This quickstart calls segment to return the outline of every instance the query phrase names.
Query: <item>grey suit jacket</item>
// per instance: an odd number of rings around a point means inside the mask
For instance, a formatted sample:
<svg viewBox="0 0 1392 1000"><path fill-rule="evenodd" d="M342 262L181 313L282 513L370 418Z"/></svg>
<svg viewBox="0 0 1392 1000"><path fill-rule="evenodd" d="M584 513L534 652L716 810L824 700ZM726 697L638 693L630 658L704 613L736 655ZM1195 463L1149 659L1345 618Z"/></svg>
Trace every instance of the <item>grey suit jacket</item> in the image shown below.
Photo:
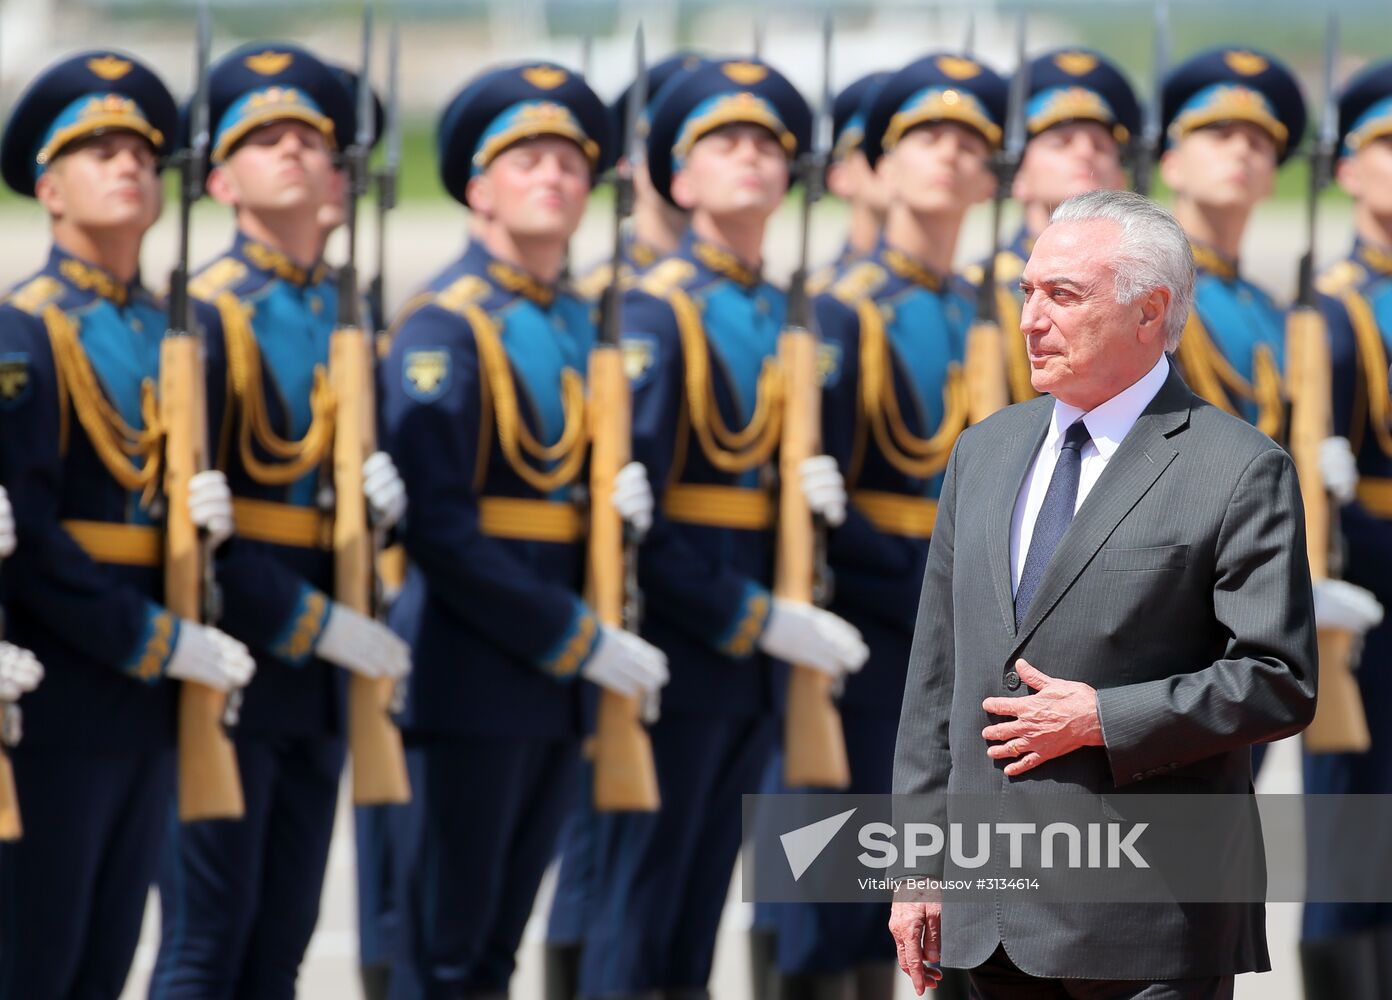
<svg viewBox="0 0 1392 1000"><path fill-rule="evenodd" d="M897 740L893 790L898 794L1021 794L1058 792L1251 793L1250 743L1290 736L1306 726L1314 713L1317 649L1301 501L1289 456L1262 433L1197 398L1174 371L1112 457L1057 548L1020 630L1015 628L1009 551L1012 515L1018 494L1047 430L1054 401L1048 396L1001 411L961 435L950 460L929 555ZM943 963L966 969L983 963L1000 942L1021 969L1037 976L1147 980L1224 975L1269 968L1262 904L1047 904L1014 893L988 904L948 902L943 915ZM1019 656L1051 676L1083 681L1096 688L1105 747L1081 749L1012 779L985 754L983 698L1027 695L1029 688L1007 686L1006 676Z"/></svg>

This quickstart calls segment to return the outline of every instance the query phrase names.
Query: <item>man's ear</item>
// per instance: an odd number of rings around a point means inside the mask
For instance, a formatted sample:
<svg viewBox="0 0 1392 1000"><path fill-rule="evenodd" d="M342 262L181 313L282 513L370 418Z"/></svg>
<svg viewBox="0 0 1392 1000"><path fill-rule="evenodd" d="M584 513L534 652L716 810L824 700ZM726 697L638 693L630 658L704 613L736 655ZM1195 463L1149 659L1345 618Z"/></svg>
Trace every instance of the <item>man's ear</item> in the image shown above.
<svg viewBox="0 0 1392 1000"><path fill-rule="evenodd" d="M854 183L848 163L844 160L839 160L828 165L826 175L827 190L836 197L844 201L851 201L854 195Z"/></svg>
<svg viewBox="0 0 1392 1000"><path fill-rule="evenodd" d="M229 170L222 166L214 166L207 175L206 186L209 195L222 205L236 208L239 198L239 192L235 179Z"/></svg>
<svg viewBox="0 0 1392 1000"><path fill-rule="evenodd" d="M1140 301L1141 314L1136 337L1143 344L1149 345L1164 339L1166 320L1173 298L1170 288L1161 286L1153 289L1144 295Z"/></svg>
<svg viewBox="0 0 1392 1000"><path fill-rule="evenodd" d="M678 170L672 176L670 188L673 201L685 211L690 212L696 208L696 193L690 180L685 170Z"/></svg>
<svg viewBox="0 0 1392 1000"><path fill-rule="evenodd" d="M1355 199L1359 197L1361 192L1361 172L1358 167L1356 154L1351 156L1345 156L1338 159L1335 166L1334 176L1337 183L1345 192Z"/></svg>
<svg viewBox="0 0 1392 1000"><path fill-rule="evenodd" d="M35 190L35 197L53 219L61 219L65 212L65 199L63 195L60 174L61 160L52 164L36 181Z"/></svg>
<svg viewBox="0 0 1392 1000"><path fill-rule="evenodd" d="M494 195L493 186L484 173L473 175L466 183L465 190L465 199L472 212L481 218L491 217L494 204Z"/></svg>
<svg viewBox="0 0 1392 1000"><path fill-rule="evenodd" d="M1177 192L1181 191L1183 178L1178 156L1175 150L1170 149L1161 154L1159 161L1159 169L1160 177L1171 190Z"/></svg>

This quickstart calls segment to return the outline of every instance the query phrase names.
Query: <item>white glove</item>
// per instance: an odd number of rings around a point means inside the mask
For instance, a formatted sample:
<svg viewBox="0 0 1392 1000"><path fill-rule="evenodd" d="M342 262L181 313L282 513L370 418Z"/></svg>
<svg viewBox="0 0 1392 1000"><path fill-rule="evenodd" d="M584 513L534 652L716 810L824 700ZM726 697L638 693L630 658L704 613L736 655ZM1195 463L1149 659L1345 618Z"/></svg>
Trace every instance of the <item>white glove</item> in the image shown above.
<svg viewBox="0 0 1392 1000"><path fill-rule="evenodd" d="M331 607L325 626L315 646L315 654L341 667L366 677L399 679L407 675L411 670L410 650L408 644L385 626L370 618L335 602Z"/></svg>
<svg viewBox="0 0 1392 1000"><path fill-rule="evenodd" d="M651 693L667 683L669 676L666 654L635 634L603 624L599 641L594 651L581 669L581 675L594 683L620 694L632 696Z"/></svg>
<svg viewBox="0 0 1392 1000"><path fill-rule="evenodd" d="M1361 635L1381 623L1385 610L1370 591L1344 581L1322 579L1314 581L1314 611L1317 627L1340 629Z"/></svg>
<svg viewBox="0 0 1392 1000"><path fill-rule="evenodd" d="M615 477L611 501L620 516L640 538L646 534L652 523L654 504L654 498L645 468L640 462L630 462L621 469Z"/></svg>
<svg viewBox="0 0 1392 1000"><path fill-rule="evenodd" d="M32 652L5 642L0 642L0 702L14 702L23 694L34 690L42 679L44 674L43 668Z"/></svg>
<svg viewBox="0 0 1392 1000"><path fill-rule="evenodd" d="M389 454L379 451L369 456L364 462L362 470L364 489L374 527L387 531L400 521L407 509L406 488Z"/></svg>
<svg viewBox="0 0 1392 1000"><path fill-rule="evenodd" d="M225 474L217 470L207 470L193 475L189 482L189 509L194 524L200 529L206 531L213 548L218 547L232 535L234 530L231 493Z"/></svg>
<svg viewBox="0 0 1392 1000"><path fill-rule="evenodd" d="M180 624L179 636L166 671L168 676L200 683L224 692L247 686L256 671L255 662L245 645L217 629L184 619Z"/></svg>
<svg viewBox="0 0 1392 1000"><path fill-rule="evenodd" d="M0 559L6 558L13 554L16 544L16 532L12 508L6 492L3 487L0 487Z"/></svg>
<svg viewBox="0 0 1392 1000"><path fill-rule="evenodd" d="M821 515L830 527L840 526L846 518L847 494L844 480L834 457L826 455L818 455L806 459L800 463L798 471L802 490L808 504L814 514Z"/></svg>
<svg viewBox="0 0 1392 1000"><path fill-rule="evenodd" d="M771 613L758 642L760 649L771 656L789 663L814 668L836 678L860 670L868 658L869 650L858 630L839 616L811 605L774 597Z"/></svg>
<svg viewBox="0 0 1392 1000"><path fill-rule="evenodd" d="M1357 462L1348 439L1338 436L1325 438L1321 443L1319 455L1319 471L1326 489L1341 506L1354 500L1359 476Z"/></svg>

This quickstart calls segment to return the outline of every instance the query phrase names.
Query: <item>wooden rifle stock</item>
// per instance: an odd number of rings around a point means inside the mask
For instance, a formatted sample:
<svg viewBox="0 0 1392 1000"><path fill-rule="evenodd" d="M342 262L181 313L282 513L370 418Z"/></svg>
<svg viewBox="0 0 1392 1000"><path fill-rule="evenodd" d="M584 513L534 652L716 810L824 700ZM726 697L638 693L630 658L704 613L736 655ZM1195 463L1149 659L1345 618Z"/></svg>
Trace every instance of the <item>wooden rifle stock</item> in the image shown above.
<svg viewBox="0 0 1392 1000"><path fill-rule="evenodd" d="M987 320L976 320L969 329L965 354L965 376L968 405L968 422L975 424L1008 405L1010 398L1005 349L1000 323Z"/></svg>
<svg viewBox="0 0 1392 1000"><path fill-rule="evenodd" d="M1287 321L1287 358L1291 402L1290 451L1297 470L1306 519L1308 557L1312 578L1327 579L1333 516L1318 463L1321 444L1332 433L1331 364L1328 336L1321 316L1314 308L1298 307L1292 310ZM1303 736L1305 749L1314 753L1365 752L1370 748L1370 736L1360 689L1353 673L1354 636L1343 629L1319 629L1318 697L1315 716Z"/></svg>
<svg viewBox="0 0 1392 1000"><path fill-rule="evenodd" d="M8 754L0 749L0 842L12 842L22 838L23 830L13 770Z"/></svg>
<svg viewBox="0 0 1392 1000"><path fill-rule="evenodd" d="M207 468L207 435L204 370L201 341L192 335L165 336L160 355L160 418L165 429L165 490L167 499L165 585L165 604L171 612L187 620L203 620L203 546L189 510L189 483L193 475ZM178 730L178 804L180 821L242 818L245 808L235 749L223 725L227 695L210 686L183 680L180 692Z"/></svg>
<svg viewBox="0 0 1392 1000"><path fill-rule="evenodd" d="M362 614L372 614L375 549L363 487L362 464L375 448L375 401L372 345L366 332L343 327L331 334L329 370L337 406L333 452L333 474L336 502L333 541L335 561L335 598L339 603ZM354 674L349 680L348 719L354 802L358 805L400 804L411 800L401 734L389 716L395 682L388 678L369 678Z"/></svg>
<svg viewBox="0 0 1392 1000"><path fill-rule="evenodd" d="M589 595L601 622L613 626L624 626L625 582L624 524L611 499L616 475L629 460L631 401L620 347L610 344L599 344L590 353L588 379L591 402L591 519L589 535ZM601 690L594 746L593 804L597 811L656 811L661 801L650 739L641 719L641 697Z"/></svg>
<svg viewBox="0 0 1392 1000"><path fill-rule="evenodd" d="M782 434L780 444L780 481L775 592L779 598L812 604L815 584L814 557L816 542L812 515L800 485L799 467L804 460L820 453L820 386L817 374L817 337L805 329L787 329L780 335L778 351L785 382ZM785 727L784 781L788 787L844 788L850 785L850 771L840 715L833 699L833 679L814 668L791 664Z"/></svg>

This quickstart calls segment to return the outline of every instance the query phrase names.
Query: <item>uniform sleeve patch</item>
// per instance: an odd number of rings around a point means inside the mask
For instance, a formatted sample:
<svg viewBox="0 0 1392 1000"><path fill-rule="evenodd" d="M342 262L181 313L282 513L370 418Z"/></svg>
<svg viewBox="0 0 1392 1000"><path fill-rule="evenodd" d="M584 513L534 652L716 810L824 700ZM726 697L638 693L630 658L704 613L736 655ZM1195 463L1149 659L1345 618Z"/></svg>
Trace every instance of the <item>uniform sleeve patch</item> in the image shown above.
<svg viewBox="0 0 1392 1000"><path fill-rule="evenodd" d="M0 354L0 409L14 410L27 399L31 389L30 362L28 354L23 352Z"/></svg>
<svg viewBox="0 0 1392 1000"><path fill-rule="evenodd" d="M402 371L403 389L412 398L423 403L432 403L445 393L450 384L451 359L449 350L445 348L410 349L404 355Z"/></svg>
<svg viewBox="0 0 1392 1000"><path fill-rule="evenodd" d="M639 333L624 335L621 342L624 369L631 386L636 388L646 383L654 370L657 356L657 338L650 334Z"/></svg>

